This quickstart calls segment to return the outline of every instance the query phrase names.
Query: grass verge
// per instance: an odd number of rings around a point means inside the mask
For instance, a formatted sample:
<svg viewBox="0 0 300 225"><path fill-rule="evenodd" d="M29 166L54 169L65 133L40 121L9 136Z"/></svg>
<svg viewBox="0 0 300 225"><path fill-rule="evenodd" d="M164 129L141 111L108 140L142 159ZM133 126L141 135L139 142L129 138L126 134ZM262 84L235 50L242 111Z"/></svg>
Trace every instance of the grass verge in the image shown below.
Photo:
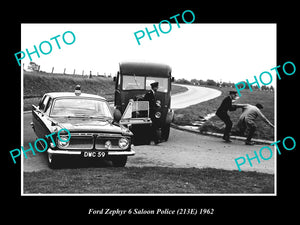
<svg viewBox="0 0 300 225"><path fill-rule="evenodd" d="M218 108L225 97L228 96L228 92L234 89L230 88L215 88L222 92L221 96L211 100L194 105L188 107L183 109L179 109L175 111L174 123L178 125L191 125L195 121L197 121L211 113L215 113ZM234 103L239 104L246 104L246 103L254 105L257 103L261 103L264 107L262 112L274 125L275 115L274 102L275 98L274 96L274 92L255 90L251 93L249 89L242 90L242 96ZM269 140L274 140L274 129L265 124L259 117L255 122L256 122L258 128L254 136L254 138ZM219 133L224 133L224 123L216 116L214 116L200 127L200 132L205 132L207 131ZM232 134L237 136L238 132L236 125L240 115L241 115L242 111L241 109L236 109L238 110L232 112L228 112L229 116L230 116L233 123Z"/></svg>
<svg viewBox="0 0 300 225"><path fill-rule="evenodd" d="M183 194L188 193L199 194L208 193L215 194L238 193L244 194L253 193L261 194L274 192L274 175L254 172L242 172L208 168L201 169L195 168L178 168L156 167L129 167L119 168L108 167L104 168L88 168L72 169L46 170L35 172L24 172L24 194L35 193L57 193L72 194L83 193L87 194L92 193L96 194L133 193L137 194L142 193L153 194L157 193L172 194Z"/></svg>

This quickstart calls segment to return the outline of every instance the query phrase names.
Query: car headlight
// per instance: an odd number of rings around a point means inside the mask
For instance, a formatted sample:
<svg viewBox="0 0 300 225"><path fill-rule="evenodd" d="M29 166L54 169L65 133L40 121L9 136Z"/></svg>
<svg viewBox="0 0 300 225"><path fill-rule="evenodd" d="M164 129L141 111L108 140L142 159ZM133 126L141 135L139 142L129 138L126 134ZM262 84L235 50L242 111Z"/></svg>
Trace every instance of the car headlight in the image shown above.
<svg viewBox="0 0 300 225"><path fill-rule="evenodd" d="M60 135L60 138L57 138L57 143L59 148L65 148L69 146L70 142L70 140L69 135Z"/></svg>
<svg viewBox="0 0 300 225"><path fill-rule="evenodd" d="M161 117L161 112L157 112L156 111L155 116L157 119Z"/></svg>
<svg viewBox="0 0 300 225"><path fill-rule="evenodd" d="M106 149L110 149L112 145L111 141L109 140L105 142L105 147Z"/></svg>
<svg viewBox="0 0 300 225"><path fill-rule="evenodd" d="M119 146L121 149L125 149L128 148L129 144L129 140L126 138L121 138L119 141Z"/></svg>

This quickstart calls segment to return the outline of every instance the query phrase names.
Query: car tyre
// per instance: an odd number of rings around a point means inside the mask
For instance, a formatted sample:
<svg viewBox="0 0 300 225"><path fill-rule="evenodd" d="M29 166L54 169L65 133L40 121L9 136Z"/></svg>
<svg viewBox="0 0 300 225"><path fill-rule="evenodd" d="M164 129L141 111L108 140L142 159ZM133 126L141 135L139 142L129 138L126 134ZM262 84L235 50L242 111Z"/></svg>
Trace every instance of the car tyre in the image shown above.
<svg viewBox="0 0 300 225"><path fill-rule="evenodd" d="M47 153L48 166L52 169L58 168L59 162L58 156L53 154Z"/></svg>
<svg viewBox="0 0 300 225"><path fill-rule="evenodd" d="M124 167L126 165L127 161L127 156L114 156L113 158L112 156L111 162L112 160L112 165L115 167Z"/></svg>

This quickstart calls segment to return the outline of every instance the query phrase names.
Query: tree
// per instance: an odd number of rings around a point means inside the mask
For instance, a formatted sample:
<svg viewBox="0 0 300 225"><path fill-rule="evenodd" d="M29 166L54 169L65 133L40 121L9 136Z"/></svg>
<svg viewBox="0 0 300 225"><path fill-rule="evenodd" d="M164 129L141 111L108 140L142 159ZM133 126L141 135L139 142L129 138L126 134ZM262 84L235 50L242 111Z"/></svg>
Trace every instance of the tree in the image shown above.
<svg viewBox="0 0 300 225"><path fill-rule="evenodd" d="M193 85L198 85L198 83L199 83L197 79L191 79L190 83L191 82Z"/></svg>
<svg viewBox="0 0 300 225"><path fill-rule="evenodd" d="M212 86L216 86L217 84L214 80L210 79L207 79L206 84Z"/></svg>
<svg viewBox="0 0 300 225"><path fill-rule="evenodd" d="M191 84L191 82L183 78L181 79L176 80L176 83L183 84Z"/></svg>
<svg viewBox="0 0 300 225"><path fill-rule="evenodd" d="M39 71L40 67L40 65L38 65L34 62L30 61L32 62L29 62L28 69L31 70L35 71Z"/></svg>

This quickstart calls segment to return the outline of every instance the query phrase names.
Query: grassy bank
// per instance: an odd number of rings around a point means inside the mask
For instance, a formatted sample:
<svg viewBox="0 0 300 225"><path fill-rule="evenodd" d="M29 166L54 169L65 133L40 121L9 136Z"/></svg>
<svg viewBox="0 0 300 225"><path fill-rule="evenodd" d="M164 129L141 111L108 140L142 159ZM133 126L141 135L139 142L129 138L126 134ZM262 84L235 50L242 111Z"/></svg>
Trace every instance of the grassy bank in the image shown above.
<svg viewBox="0 0 300 225"><path fill-rule="evenodd" d="M94 77L90 78L86 77L70 75L59 74L41 73L24 72L24 110L30 110L32 104L38 104L39 99L47 92L59 92L64 91L69 92L74 92L75 87L77 84L81 85L82 92L92 94L96 94L104 97L109 100L113 100L114 90L114 83L112 78L100 77Z"/></svg>
<svg viewBox="0 0 300 225"><path fill-rule="evenodd" d="M179 109L175 111L175 116L174 123L178 125L191 125L195 121L197 121L204 117L208 114L215 113L218 108L225 97L228 96L228 92L234 88L215 88L222 92L221 96L214 99L191 106L183 109ZM265 91L255 90L251 93L249 89L242 91L242 96L234 103L239 104L246 104L246 103L254 105L257 103L261 103L264 107L262 112L274 125L274 111L274 96L274 92L269 92ZM270 140L274 140L274 129L265 124L259 117L256 121L258 128L254 137L255 138ZM216 115L200 127L201 132L210 131L212 132L223 133L224 129L224 124ZM229 114L234 125L233 124L232 134L235 135L237 134L237 129L236 124L242 112L241 108L236 110L237 111L229 112Z"/></svg>
<svg viewBox="0 0 300 225"><path fill-rule="evenodd" d="M47 170L36 172L24 172L24 193L118 193L192 193L196 194L209 193L274 193L274 175L252 172L245 172L231 171L208 168L203 169L191 168L142 167L134 167L116 168L108 167L106 168L87 168L73 169Z"/></svg>

